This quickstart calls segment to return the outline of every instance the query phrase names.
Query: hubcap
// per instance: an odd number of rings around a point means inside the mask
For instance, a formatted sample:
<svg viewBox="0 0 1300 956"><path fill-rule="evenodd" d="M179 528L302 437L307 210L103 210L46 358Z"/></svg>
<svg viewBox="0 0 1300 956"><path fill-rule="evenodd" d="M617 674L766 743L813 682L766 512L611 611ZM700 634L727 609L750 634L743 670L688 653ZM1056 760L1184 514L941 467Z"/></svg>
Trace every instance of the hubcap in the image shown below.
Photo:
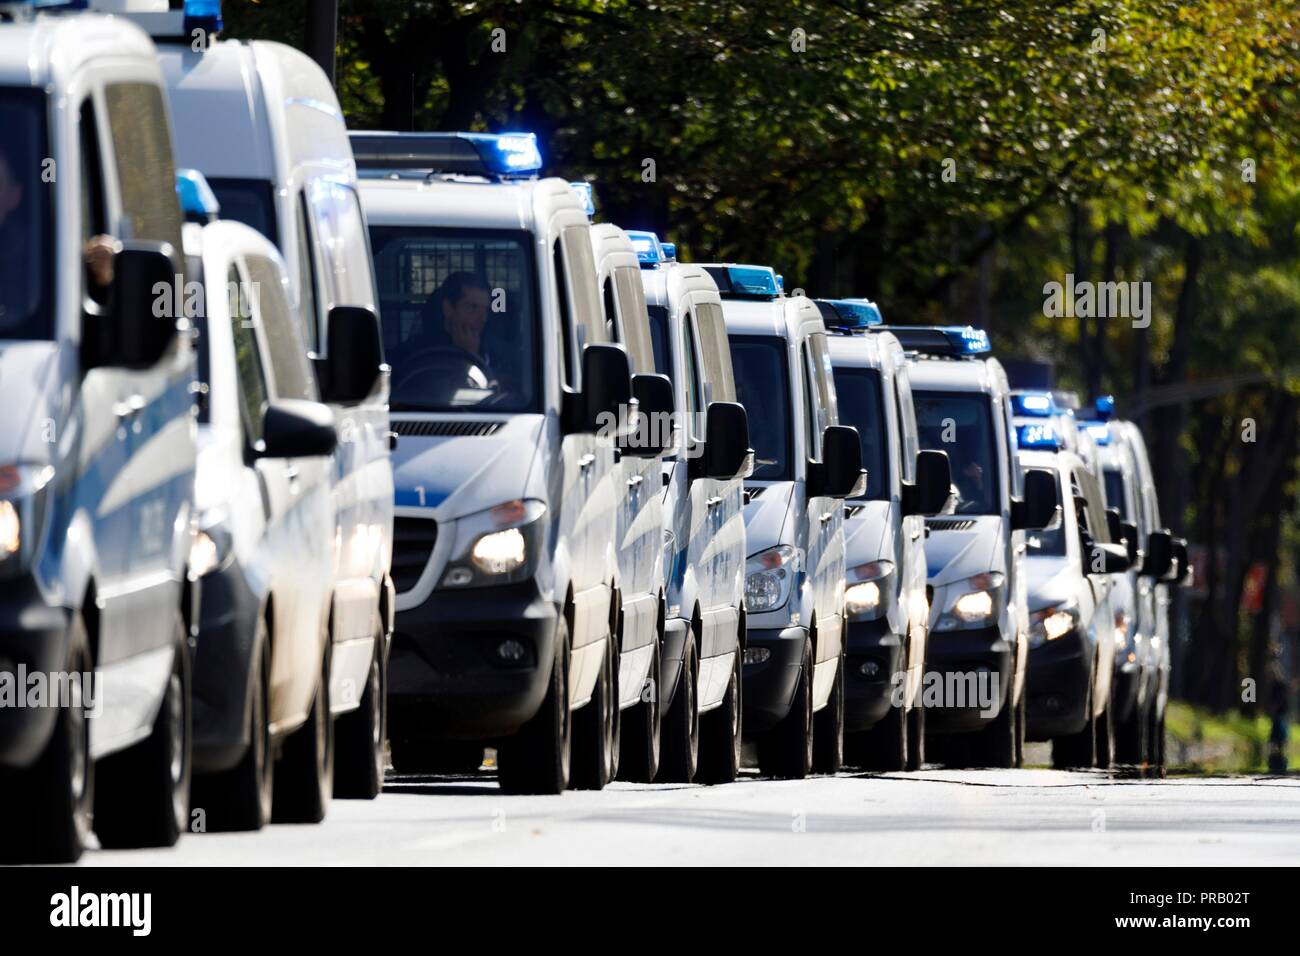
<svg viewBox="0 0 1300 956"><path fill-rule="evenodd" d="M184 769L184 706L182 681L180 675L174 673L170 678L168 689L170 764L169 770L173 785L178 785L182 780Z"/></svg>
<svg viewBox="0 0 1300 956"><path fill-rule="evenodd" d="M80 805L86 796L88 743L86 718L82 704L82 693L79 681L71 681L71 697L69 713L69 758L71 762L71 780L74 805Z"/></svg>

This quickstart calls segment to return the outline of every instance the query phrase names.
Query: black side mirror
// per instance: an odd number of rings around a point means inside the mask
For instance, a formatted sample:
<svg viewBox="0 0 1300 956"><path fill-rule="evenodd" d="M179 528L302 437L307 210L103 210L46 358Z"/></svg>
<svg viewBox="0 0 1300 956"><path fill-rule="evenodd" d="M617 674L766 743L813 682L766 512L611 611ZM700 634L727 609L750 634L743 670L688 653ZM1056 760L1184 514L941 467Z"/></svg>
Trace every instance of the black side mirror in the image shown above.
<svg viewBox="0 0 1300 956"><path fill-rule="evenodd" d="M359 404L373 393L387 369L384 360L380 320L370 308L357 306L336 306L327 314L326 357L315 360L321 395L325 401L345 405Z"/></svg>
<svg viewBox="0 0 1300 956"><path fill-rule="evenodd" d="M1166 580L1177 582L1181 586L1190 586L1192 582L1192 573L1186 539L1181 537L1172 538L1172 566Z"/></svg>
<svg viewBox="0 0 1300 956"><path fill-rule="evenodd" d="M585 346L582 357L582 389L580 393L566 392L564 412L565 430L570 433L603 433L619 440L629 434L633 425L634 409L630 366L627 354L621 346L607 343L592 343Z"/></svg>
<svg viewBox="0 0 1300 956"><path fill-rule="evenodd" d="M1135 524L1130 522L1123 522L1121 525L1124 541L1130 557L1130 569L1139 569L1143 563L1144 553L1139 547L1138 531Z"/></svg>
<svg viewBox="0 0 1300 956"><path fill-rule="evenodd" d="M1108 536L1111 542L1117 544L1122 544L1124 535L1122 525L1122 519L1118 509L1113 507L1108 507L1105 512L1108 530Z"/></svg>
<svg viewBox="0 0 1300 956"><path fill-rule="evenodd" d="M902 511L904 515L921 515L928 516L941 513L947 503L951 490L951 476L950 463L946 452L931 450L923 450L918 453L916 463L916 482L902 484Z"/></svg>
<svg viewBox="0 0 1300 956"><path fill-rule="evenodd" d="M1030 468L1024 472L1024 494L1022 499L1013 502L1011 518L1013 530L1041 530L1051 525L1055 519L1060 504L1058 486L1055 474L1047 469Z"/></svg>
<svg viewBox="0 0 1300 956"><path fill-rule="evenodd" d="M822 462L809 462L808 481L808 497L826 496L840 498L858 497L865 492L866 474L862 467L862 454L860 437L856 429L850 426L832 425L824 429L822 444Z"/></svg>
<svg viewBox="0 0 1300 956"><path fill-rule="evenodd" d="M264 417L263 438L260 456L268 458L300 458L326 456L332 454L337 446L338 438L332 411L325 404L297 399L281 399L270 404Z"/></svg>
<svg viewBox="0 0 1300 956"><path fill-rule="evenodd" d="M1080 535L1085 549L1083 556L1084 572L1095 574L1112 574L1125 572L1131 567L1127 550L1122 545L1106 543L1097 543Z"/></svg>
<svg viewBox="0 0 1300 956"><path fill-rule="evenodd" d="M637 402L640 415L637 430L625 438L620 445L620 451L627 456L648 458L657 457L672 448L674 439L673 434L675 405L672 384L666 375L642 373L632 376L632 393Z"/></svg>
<svg viewBox="0 0 1300 956"><path fill-rule="evenodd" d="M1163 579L1168 572L1173 561L1172 536L1170 532L1166 530L1154 530L1148 533L1145 560L1140 571L1141 575Z"/></svg>
<svg viewBox="0 0 1300 956"><path fill-rule="evenodd" d="M182 316L175 314L173 290L180 280L181 270L176 252L169 243L154 241L131 241L124 243L113 259L113 279L108 293L106 313L100 316L87 316L83 330L83 361L86 368L113 367L140 370L155 366L178 339L178 321ZM163 308L161 316L157 311L159 302L174 304Z"/></svg>
<svg viewBox="0 0 1300 956"><path fill-rule="evenodd" d="M706 410L705 439L698 469L699 476L717 480L728 480L745 476L750 469L750 459L753 453L749 446L747 410L737 402L710 402Z"/></svg>

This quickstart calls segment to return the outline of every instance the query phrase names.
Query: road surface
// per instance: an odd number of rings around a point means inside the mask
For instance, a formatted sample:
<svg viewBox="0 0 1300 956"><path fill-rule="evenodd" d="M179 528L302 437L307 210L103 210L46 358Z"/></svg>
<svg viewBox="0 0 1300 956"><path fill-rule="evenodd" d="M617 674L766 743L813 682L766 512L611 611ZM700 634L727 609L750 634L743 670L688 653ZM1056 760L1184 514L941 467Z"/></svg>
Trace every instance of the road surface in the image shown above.
<svg viewBox="0 0 1300 956"><path fill-rule="evenodd" d="M505 796L488 770L474 776L388 778L384 793L372 802L334 800L322 826L275 825L255 834L188 833L176 848L162 851L86 852L82 864L261 865L687 864L1052 865L1225 865L1294 864L1300 861L1300 777L1244 777L1136 779L1107 774L1030 769L1010 771L951 771L937 768L911 774L846 774L795 781L763 780L750 770L736 784L714 787L615 783L602 792L570 792L558 797Z"/></svg>

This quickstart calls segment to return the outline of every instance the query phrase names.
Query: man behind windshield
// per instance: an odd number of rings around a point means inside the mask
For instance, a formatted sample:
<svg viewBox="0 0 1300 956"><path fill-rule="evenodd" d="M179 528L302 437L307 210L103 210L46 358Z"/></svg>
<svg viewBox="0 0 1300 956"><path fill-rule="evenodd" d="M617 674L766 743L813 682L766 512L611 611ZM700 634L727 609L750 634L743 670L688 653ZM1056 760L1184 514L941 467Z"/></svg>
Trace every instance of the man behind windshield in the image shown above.
<svg viewBox="0 0 1300 956"><path fill-rule="evenodd" d="M487 325L491 293L487 283L482 277L467 271L451 272L439 287L430 295L421 314L423 330L406 343L403 350L411 356L430 349L459 350L470 367L469 377L477 387L486 388L496 387L496 379L490 359L485 353L482 336Z"/></svg>

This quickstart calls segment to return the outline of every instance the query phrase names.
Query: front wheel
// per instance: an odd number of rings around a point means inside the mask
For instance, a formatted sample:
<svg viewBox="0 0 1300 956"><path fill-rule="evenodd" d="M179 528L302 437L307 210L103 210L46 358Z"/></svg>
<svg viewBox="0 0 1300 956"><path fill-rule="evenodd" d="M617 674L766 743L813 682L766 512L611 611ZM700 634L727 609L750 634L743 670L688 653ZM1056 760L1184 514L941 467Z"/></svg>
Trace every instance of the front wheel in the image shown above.
<svg viewBox="0 0 1300 956"><path fill-rule="evenodd" d="M284 744L274 781L273 818L278 822L316 823L324 819L332 794L334 747L333 721L330 705L330 657L333 643L326 641L315 698L305 724L290 735Z"/></svg>
<svg viewBox="0 0 1300 956"><path fill-rule="evenodd" d="M736 780L740 769L742 745L743 681L743 651L738 644L733 656L733 668L723 700L719 707L701 717L700 723L699 759L696 781L707 784L730 783Z"/></svg>
<svg viewBox="0 0 1300 956"><path fill-rule="evenodd" d="M618 652L614 645L615 638L612 634L606 638L600 673L590 701L577 712L574 721L571 787L575 789L600 790L612 779L615 768L615 716L618 711L618 696L616 663Z"/></svg>
<svg viewBox="0 0 1300 956"><path fill-rule="evenodd" d="M698 767L700 723L697 700L699 663L693 625L687 631L681 668L672 702L663 720L662 737L662 759L657 780L664 782L691 783L695 777Z"/></svg>
<svg viewBox="0 0 1300 956"><path fill-rule="evenodd" d="M845 658L842 650L837 661L832 692L825 707L814 717L814 750L812 768L814 772L821 774L834 774L842 768L844 757L844 683Z"/></svg>
<svg viewBox="0 0 1300 956"><path fill-rule="evenodd" d="M619 778L629 781L647 783L652 781L659 769L661 745L661 714L659 702L660 680L660 646L657 642L653 648L649 674L638 703L627 710L622 723L620 743Z"/></svg>
<svg viewBox="0 0 1300 956"><path fill-rule="evenodd" d="M801 665L789 713L777 726L759 738L758 753L760 770L764 775L778 778L799 779L806 777L812 765L814 743L812 681L812 659L809 640L805 639Z"/></svg>
<svg viewBox="0 0 1300 956"><path fill-rule="evenodd" d="M498 779L501 787L506 793L525 794L557 794L563 792L569 784L571 756L571 712L569 708L569 630L567 618L562 614L556 624L555 654L546 696L538 712L514 735L502 741L498 749Z"/></svg>
<svg viewBox="0 0 1300 956"><path fill-rule="evenodd" d="M380 629L375 636L375 646L365 686L358 709L343 715L336 721L336 749L334 779L334 794L341 798L375 799L383 788L383 747L386 727L384 648L385 636Z"/></svg>
<svg viewBox="0 0 1300 956"><path fill-rule="evenodd" d="M1093 714L1095 682L1091 677L1086 702L1087 719L1083 728L1075 733L1052 739L1052 766L1057 769L1089 769L1094 766L1096 759L1096 745L1097 739L1096 718Z"/></svg>

